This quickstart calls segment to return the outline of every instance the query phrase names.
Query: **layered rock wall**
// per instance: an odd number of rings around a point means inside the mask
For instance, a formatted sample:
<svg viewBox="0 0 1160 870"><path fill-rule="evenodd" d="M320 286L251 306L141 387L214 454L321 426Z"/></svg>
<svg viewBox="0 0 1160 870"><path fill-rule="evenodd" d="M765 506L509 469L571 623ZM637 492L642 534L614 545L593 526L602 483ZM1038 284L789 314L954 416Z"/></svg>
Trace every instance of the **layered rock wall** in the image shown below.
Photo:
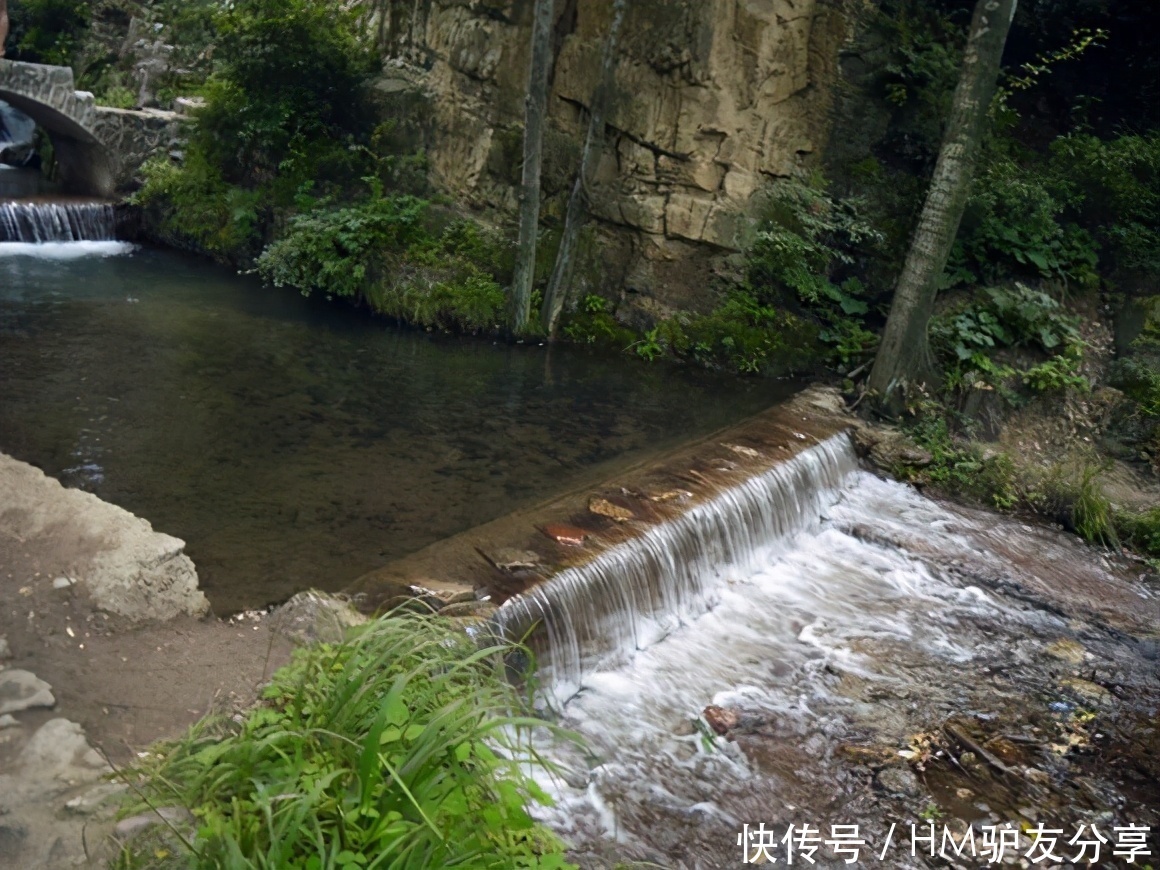
<svg viewBox="0 0 1160 870"><path fill-rule="evenodd" d="M826 144L839 49L848 36L846 17L826 0L632 0L623 29L603 158L591 192L600 242L588 245L589 269L580 268L581 292L622 288L666 305L704 307L706 282L724 255L741 247L756 195L769 180L813 164ZM433 178L440 187L477 206L511 212L517 201L532 0L420 0L413 4L393 4L379 31L393 59L383 88L398 92L402 81L427 93L427 147ZM612 11L612 0L565 0L557 4L556 58L550 101L550 129L545 144L546 220L560 217L578 160Z"/></svg>

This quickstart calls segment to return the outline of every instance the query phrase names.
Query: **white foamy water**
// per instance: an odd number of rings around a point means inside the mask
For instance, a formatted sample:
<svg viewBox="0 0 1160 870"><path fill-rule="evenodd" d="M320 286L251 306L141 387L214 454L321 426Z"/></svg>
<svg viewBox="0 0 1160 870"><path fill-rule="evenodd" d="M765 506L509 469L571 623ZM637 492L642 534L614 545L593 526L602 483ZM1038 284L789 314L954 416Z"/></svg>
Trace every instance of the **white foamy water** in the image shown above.
<svg viewBox="0 0 1160 870"><path fill-rule="evenodd" d="M858 818L802 818L852 801L854 791L831 764L837 746L844 741L902 745L926 712L961 704L964 674L975 674L984 664L1017 655L1025 638L1061 631L1058 617L1002 602L986 591L954 580L923 560L892 546L870 543L850 531L869 527L896 537L947 541L956 553L969 552L972 544L960 535L964 520L905 486L854 471L839 495L813 501L819 513L779 546L769 544L747 561L749 574L722 576L713 607L645 648L626 651L624 663L583 674L579 691L565 704L559 724L584 736L586 752L555 743L546 752L565 772L542 783L559 802L545 819L578 848L609 839L640 848L655 860L690 854L679 866L736 866L741 860L732 840L743 823L786 821L841 824ZM727 708L740 718L733 742L714 736L699 718L709 704Z"/></svg>
<svg viewBox="0 0 1160 870"><path fill-rule="evenodd" d="M72 260L89 257L107 257L120 256L132 253L135 249L135 245L126 242L110 241L75 241L71 242L0 242L0 258L24 257L51 260Z"/></svg>

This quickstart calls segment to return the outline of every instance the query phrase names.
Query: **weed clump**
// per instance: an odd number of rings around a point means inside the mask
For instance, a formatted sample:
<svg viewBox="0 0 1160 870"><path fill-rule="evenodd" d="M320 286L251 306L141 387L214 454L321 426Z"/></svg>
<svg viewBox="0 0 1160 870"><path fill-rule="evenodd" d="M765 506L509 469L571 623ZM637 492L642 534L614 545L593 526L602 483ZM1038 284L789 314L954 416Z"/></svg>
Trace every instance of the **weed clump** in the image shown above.
<svg viewBox="0 0 1160 870"><path fill-rule="evenodd" d="M530 804L549 801L524 771L534 756L527 743L530 728L544 723L525 717L528 700L505 680L503 657L514 650L501 646L481 650L469 636L432 616L405 614L374 622L342 644L299 649L291 664L277 673L261 705L237 720L205 720L194 727L185 739L165 747L130 773L140 780L136 809L175 805L192 811L198 830L172 848L188 852L189 863L196 867L361 868L385 867L564 868L561 844L528 815ZM158 852L122 855L122 866L144 867Z"/></svg>

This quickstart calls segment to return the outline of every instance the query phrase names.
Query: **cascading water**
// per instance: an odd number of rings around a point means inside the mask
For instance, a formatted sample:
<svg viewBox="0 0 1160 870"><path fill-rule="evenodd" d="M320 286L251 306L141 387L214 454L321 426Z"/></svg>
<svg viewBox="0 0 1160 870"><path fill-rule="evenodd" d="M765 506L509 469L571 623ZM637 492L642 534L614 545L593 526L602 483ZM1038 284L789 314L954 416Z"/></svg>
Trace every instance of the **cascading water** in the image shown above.
<svg viewBox="0 0 1160 870"><path fill-rule="evenodd" d="M670 522L653 527L639 537L613 547L582 566L565 570L528 592L505 602L496 619L508 637L525 638L536 654L541 675L553 701L563 703L578 690L586 674L627 661L638 650L646 648L713 605L717 591L728 578L746 575L789 537L817 523L824 507L835 499L844 480L857 466L849 435L842 432L732 489L728 489Z"/></svg>
<svg viewBox="0 0 1160 870"><path fill-rule="evenodd" d="M115 241L115 220L112 206L102 202L73 203L21 201L0 202L0 242L10 242L39 244L57 242Z"/></svg>
<svg viewBox="0 0 1160 870"><path fill-rule="evenodd" d="M1060 613L1061 601L1086 614L1117 597L1123 609L1156 608L1154 594L1111 570L1070 538L1006 519L936 504L911 488L859 470L845 435L830 439L634 540L612 547L589 564L570 569L499 608L498 620L512 633L542 624L530 637L559 726L583 738L582 744L541 734L536 751L554 766L535 775L556 803L541 816L565 838L587 868L639 861L672 868L733 867L743 863L742 830L762 824L783 833L791 825L857 825L874 850L863 850L859 866L928 867L904 845L883 849L890 825L914 822L925 804L905 810L848 751L878 753L891 768L914 735L960 714L1016 723L1036 697L1040 729L1057 717L1063 730L1076 703L1068 697L1053 648L1077 634L1102 655L1124 655L1097 640L1114 636ZM967 797L955 813L977 825L1019 820L1016 811ZM1051 606L1028 605L1027 594L1050 587ZM714 732L709 709L720 712L729 736ZM1091 810L1071 808L1071 828ZM818 866L847 866L842 860L820 860Z"/></svg>

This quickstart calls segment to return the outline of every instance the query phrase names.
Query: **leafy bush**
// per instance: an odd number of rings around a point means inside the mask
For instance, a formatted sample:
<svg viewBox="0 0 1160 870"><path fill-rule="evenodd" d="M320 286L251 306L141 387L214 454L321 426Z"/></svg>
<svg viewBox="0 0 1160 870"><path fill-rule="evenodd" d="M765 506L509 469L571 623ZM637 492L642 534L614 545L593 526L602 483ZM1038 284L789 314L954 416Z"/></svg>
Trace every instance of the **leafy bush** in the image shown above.
<svg viewBox="0 0 1160 870"><path fill-rule="evenodd" d="M510 252L497 233L486 231L471 221L451 221L439 232L428 201L407 195L385 197L378 194L360 204L332 210L319 210L293 218L285 235L265 249L258 261L258 271L275 286L294 286L307 295L313 292L365 301L378 312L415 325L469 332L498 329L507 299L495 277L510 261Z"/></svg>
<svg viewBox="0 0 1160 870"><path fill-rule="evenodd" d="M826 192L821 177L783 181L772 188L754 241L747 253L747 279L749 294L758 307L797 305L821 323L820 339L833 347L836 355L844 363L871 350L876 338L861 323L869 308L861 281L852 277L838 283L832 277L838 269L852 265L859 248L881 240L881 235L860 216L856 199L834 200ZM754 312L739 312L747 317Z"/></svg>
<svg viewBox="0 0 1160 870"><path fill-rule="evenodd" d="M1160 559L1160 506L1142 513L1118 512L1115 518L1116 529L1124 544L1152 559Z"/></svg>
<svg viewBox="0 0 1160 870"><path fill-rule="evenodd" d="M733 291L724 302L707 315L681 313L660 323L642 346L649 352L639 354L649 359L664 350L680 358L691 359L707 367L721 368L743 374L757 374L770 370L780 373L805 370L817 362L817 328L791 313L760 302L747 292Z"/></svg>
<svg viewBox="0 0 1160 870"><path fill-rule="evenodd" d="M318 290L329 297L364 298L385 265L384 259L391 254L397 255L428 235L424 222L429 212L428 202L410 196L390 197L377 196L361 204L334 210L319 210L293 218L285 235L267 247L258 260L258 270L266 280L278 287L291 286L299 289L306 295Z"/></svg>
<svg viewBox="0 0 1160 870"><path fill-rule="evenodd" d="M1160 275L1160 133L1152 132L1146 135L1125 135L1106 141L1091 135L1075 134L1059 137L1050 147L1050 171L1059 189L1064 191L1075 219L1092 232L1108 253L1108 270Z"/></svg>
<svg viewBox="0 0 1160 870"><path fill-rule="evenodd" d="M1051 191L1051 176L1040 167L1020 165L1010 157L992 153L984 159L975 177L949 268L948 284L998 282L1010 276L1037 277L1059 280L1084 288L1097 287L1099 282L1097 245L1088 232L1063 218L1067 202Z"/></svg>
<svg viewBox="0 0 1160 870"><path fill-rule="evenodd" d="M482 650L464 633L432 616L401 615L374 622L342 645L301 649L265 691L265 702L238 721L204 720L184 740L162 748L130 773L141 779L139 806L182 806L193 812L199 828L185 846L195 866L242 868L417 868L461 866L477 868L565 868L561 845L529 817L528 806L549 801L529 778L524 765L535 758L528 745L529 730L544 723L527 717L528 701L505 680L503 656L514 651L504 645Z"/></svg>
<svg viewBox="0 0 1160 870"><path fill-rule="evenodd" d="M976 445L955 439L950 428L947 410L936 402L928 400L919 404L907 422L906 431L918 445L930 453L931 462L918 467L904 466L894 469L894 473L904 479L926 483L949 495L962 497L1003 510L1011 509L1019 502L1020 494L1015 467L1010 457L1003 453L984 455Z"/></svg>
<svg viewBox="0 0 1160 870"><path fill-rule="evenodd" d="M191 241L200 248L223 259L255 254L260 243L259 213L262 205L261 192L227 184L217 168L209 163L203 154L195 150L190 153L182 166L178 166L163 156L151 159L141 169L145 184L132 198L139 205L156 208L162 214L158 224L162 233L181 241Z"/></svg>
<svg viewBox="0 0 1160 870"><path fill-rule="evenodd" d="M370 135L371 121L367 84L375 69L374 55L358 36L356 14L341 0L243 0L223 6L216 19L218 68L207 93L208 104L198 119L198 143L234 183L262 182L285 170L284 162L297 156L307 143L347 146L350 135Z"/></svg>
<svg viewBox="0 0 1160 870"><path fill-rule="evenodd" d="M1010 287L990 287L977 294L967 304L956 306L931 319L932 346L945 357L961 360L968 360L980 353L987 353L999 348L1032 346L1048 352L1079 341L1077 319L1067 313L1058 302L1045 292L1017 283Z"/></svg>
<svg viewBox="0 0 1160 870"><path fill-rule="evenodd" d="M596 294L589 294L581 301L576 310L565 316L562 331L569 340L585 344L594 344L603 343L617 346L622 349L631 346L637 337L632 331L614 320L612 302Z"/></svg>

